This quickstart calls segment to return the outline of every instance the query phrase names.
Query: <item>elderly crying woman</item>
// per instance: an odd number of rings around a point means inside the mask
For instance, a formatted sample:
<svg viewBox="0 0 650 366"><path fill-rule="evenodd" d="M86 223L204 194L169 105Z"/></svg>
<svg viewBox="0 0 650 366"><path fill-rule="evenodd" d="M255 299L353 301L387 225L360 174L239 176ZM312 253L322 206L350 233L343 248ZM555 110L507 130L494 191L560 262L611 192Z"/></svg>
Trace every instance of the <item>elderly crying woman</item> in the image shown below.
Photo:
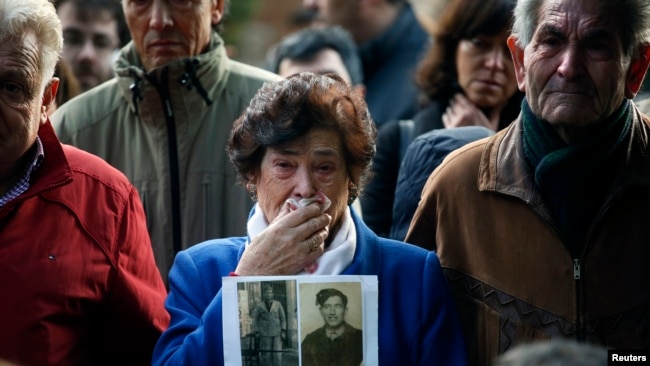
<svg viewBox="0 0 650 366"><path fill-rule="evenodd" d="M454 305L435 253L401 242L378 237L362 221L350 204L362 190L374 152L375 127L363 99L336 76L301 73L284 80L264 85L234 124L227 151L245 186L256 203L250 215L247 236L211 240L194 246L179 253L169 275L170 293L165 305L171 316L170 327L159 340L154 355L154 365L175 364L219 365L224 363L223 337L232 336L222 334L222 276L327 275L375 275L379 278L378 327L379 360L387 365L465 365L464 346Z"/></svg>

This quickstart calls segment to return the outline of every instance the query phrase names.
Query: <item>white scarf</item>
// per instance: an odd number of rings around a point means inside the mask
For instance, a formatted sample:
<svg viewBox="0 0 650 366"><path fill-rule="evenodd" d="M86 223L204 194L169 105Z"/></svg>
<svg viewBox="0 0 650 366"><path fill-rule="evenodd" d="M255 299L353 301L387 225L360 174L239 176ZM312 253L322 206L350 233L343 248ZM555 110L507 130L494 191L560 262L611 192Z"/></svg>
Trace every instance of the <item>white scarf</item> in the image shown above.
<svg viewBox="0 0 650 366"><path fill-rule="evenodd" d="M316 262L318 266L315 272L311 273L304 270L297 275L338 275L352 263L356 247L356 230L348 207L341 219L341 227L328 247L326 248L324 253ZM269 226L258 204L256 204L253 216L248 220L247 227L249 238L246 244L247 247L255 237Z"/></svg>

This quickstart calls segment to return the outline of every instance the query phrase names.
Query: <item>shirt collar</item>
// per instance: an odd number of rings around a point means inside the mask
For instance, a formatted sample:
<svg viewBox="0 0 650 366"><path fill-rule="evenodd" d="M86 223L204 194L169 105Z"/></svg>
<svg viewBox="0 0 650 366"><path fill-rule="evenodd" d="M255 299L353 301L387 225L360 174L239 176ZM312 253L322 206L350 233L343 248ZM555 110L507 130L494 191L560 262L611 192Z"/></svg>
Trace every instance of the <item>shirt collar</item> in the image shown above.
<svg viewBox="0 0 650 366"><path fill-rule="evenodd" d="M28 165L24 169L20 177L4 196L0 197L0 207L4 206L9 202L23 194L30 186L30 180L32 175L40 165L44 157L44 152L43 145L40 138L37 136L34 146L26 154L33 154L33 157Z"/></svg>

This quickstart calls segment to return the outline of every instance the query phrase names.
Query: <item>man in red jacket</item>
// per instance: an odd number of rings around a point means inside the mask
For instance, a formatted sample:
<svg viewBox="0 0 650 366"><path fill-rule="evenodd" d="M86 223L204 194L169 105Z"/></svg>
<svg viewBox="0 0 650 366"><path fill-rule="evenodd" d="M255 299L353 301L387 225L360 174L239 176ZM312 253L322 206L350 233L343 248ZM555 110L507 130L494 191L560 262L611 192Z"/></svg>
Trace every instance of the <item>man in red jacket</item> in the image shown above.
<svg viewBox="0 0 650 366"><path fill-rule="evenodd" d="M168 325L168 314L164 311L165 288L154 260L142 207L137 192L124 176L99 158L59 142L47 117L47 107L56 95L58 80L52 76L62 47L61 25L52 4L45 0L0 0L0 294L0 359L23 365L54 365L150 364L152 350L160 334Z"/></svg>

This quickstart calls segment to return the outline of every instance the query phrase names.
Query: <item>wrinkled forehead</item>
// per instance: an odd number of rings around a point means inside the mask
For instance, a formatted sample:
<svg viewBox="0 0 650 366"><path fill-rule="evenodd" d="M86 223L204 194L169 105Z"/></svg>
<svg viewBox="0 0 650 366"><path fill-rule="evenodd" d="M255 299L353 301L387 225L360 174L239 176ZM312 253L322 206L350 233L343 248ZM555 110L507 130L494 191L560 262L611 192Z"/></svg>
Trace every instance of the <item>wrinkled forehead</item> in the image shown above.
<svg viewBox="0 0 650 366"><path fill-rule="evenodd" d="M541 28L550 26L557 27L566 31L587 31L595 29L607 29L609 33L615 33L620 27L620 21L616 15L615 7L607 6L603 1L585 0L546 0L540 9L537 25L537 31Z"/></svg>
<svg viewBox="0 0 650 366"><path fill-rule="evenodd" d="M38 65L39 55L39 50L38 41L34 33L30 31L18 35L7 33L0 26L0 49L3 58L7 57L14 58L18 60L23 60L26 64L36 66Z"/></svg>

